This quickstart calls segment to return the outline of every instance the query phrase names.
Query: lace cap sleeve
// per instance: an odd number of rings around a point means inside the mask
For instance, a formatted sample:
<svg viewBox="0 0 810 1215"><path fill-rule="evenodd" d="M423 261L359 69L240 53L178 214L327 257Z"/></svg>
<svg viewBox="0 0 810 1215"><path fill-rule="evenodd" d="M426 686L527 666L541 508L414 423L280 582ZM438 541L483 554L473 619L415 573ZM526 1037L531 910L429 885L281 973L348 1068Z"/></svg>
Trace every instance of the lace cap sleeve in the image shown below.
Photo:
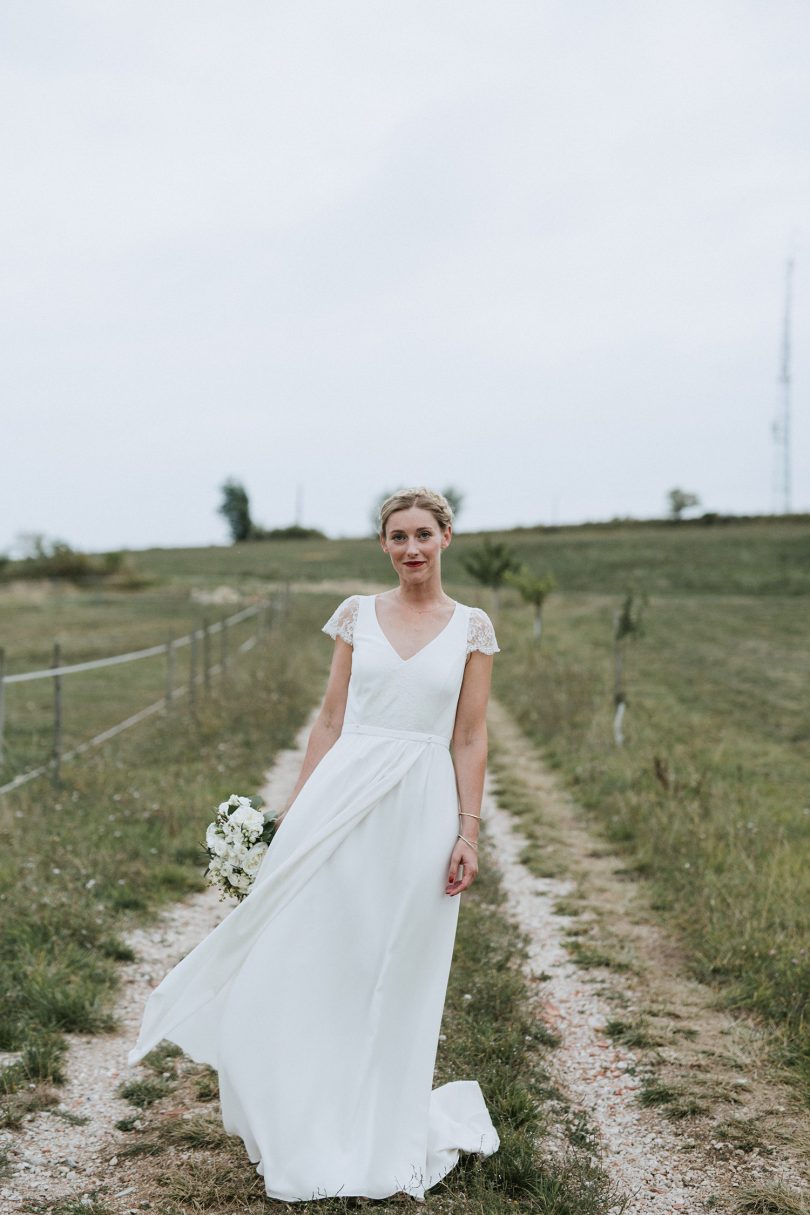
<svg viewBox="0 0 810 1215"><path fill-rule="evenodd" d="M475 650L488 654L493 654L500 651L491 620L483 609L473 607L470 613L466 650L467 654Z"/></svg>
<svg viewBox="0 0 810 1215"><path fill-rule="evenodd" d="M359 606L359 600L357 596L350 596L342 601L324 625L321 630L333 638L340 637L351 646L353 643L353 634Z"/></svg>

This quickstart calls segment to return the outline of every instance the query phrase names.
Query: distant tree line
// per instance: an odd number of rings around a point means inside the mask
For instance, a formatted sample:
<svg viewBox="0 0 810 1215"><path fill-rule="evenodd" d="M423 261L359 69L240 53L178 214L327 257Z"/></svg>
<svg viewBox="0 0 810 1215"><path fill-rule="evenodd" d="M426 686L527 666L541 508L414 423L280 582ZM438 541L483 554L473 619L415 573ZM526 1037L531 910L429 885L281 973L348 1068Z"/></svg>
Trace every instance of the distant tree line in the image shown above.
<svg viewBox="0 0 810 1215"><path fill-rule="evenodd" d="M271 529L260 526L252 519L248 494L243 484L234 478L230 478L221 485L222 500L217 510L227 521L233 543L272 539L285 539L328 538L321 529L303 527L297 524ZM377 495L370 513L372 535L377 537L380 506L395 491L388 489ZM463 494L453 486L442 491L453 511L454 519L460 513L463 501Z"/></svg>
<svg viewBox="0 0 810 1215"><path fill-rule="evenodd" d="M137 572L131 554L122 549L98 554L89 554L76 549L62 539L48 538L42 533L20 533L15 544L20 555L15 559L6 553L0 553L0 581L43 578L64 580L78 585L109 582L127 590L147 583Z"/></svg>

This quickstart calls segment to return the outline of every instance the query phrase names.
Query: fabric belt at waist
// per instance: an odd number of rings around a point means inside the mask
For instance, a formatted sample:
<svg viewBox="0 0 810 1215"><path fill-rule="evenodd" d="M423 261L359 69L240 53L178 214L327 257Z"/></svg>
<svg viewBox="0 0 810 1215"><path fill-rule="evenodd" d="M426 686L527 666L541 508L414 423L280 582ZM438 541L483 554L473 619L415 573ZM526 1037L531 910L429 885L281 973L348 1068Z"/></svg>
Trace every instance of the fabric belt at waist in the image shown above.
<svg viewBox="0 0 810 1215"><path fill-rule="evenodd" d="M397 729L359 723L348 723L343 726L342 733L355 733L377 735L394 738L398 738L428 742L444 746L449 749L451 740L440 735L432 733Z"/></svg>

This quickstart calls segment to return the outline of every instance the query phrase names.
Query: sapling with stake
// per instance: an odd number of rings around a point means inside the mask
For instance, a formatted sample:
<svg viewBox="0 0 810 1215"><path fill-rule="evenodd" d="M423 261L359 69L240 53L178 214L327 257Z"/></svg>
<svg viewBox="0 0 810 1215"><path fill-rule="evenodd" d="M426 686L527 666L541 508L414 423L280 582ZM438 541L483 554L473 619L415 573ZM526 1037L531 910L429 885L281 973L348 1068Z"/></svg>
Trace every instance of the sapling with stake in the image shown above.
<svg viewBox="0 0 810 1215"><path fill-rule="evenodd" d="M622 729L627 700L624 684L624 644L627 639L639 638L644 632L642 615L648 601L646 593L639 594L633 587L626 592L621 608L615 611L613 621L614 651L614 718L613 725L614 741L617 746L622 746L624 741Z"/></svg>
<svg viewBox="0 0 810 1215"><path fill-rule="evenodd" d="M541 576L534 572L525 562L517 571L507 570L504 576L504 580L507 584L516 588L526 603L530 604L534 607L533 636L534 643L539 645L542 633L542 615L544 603L548 596L556 586L556 580L550 572Z"/></svg>

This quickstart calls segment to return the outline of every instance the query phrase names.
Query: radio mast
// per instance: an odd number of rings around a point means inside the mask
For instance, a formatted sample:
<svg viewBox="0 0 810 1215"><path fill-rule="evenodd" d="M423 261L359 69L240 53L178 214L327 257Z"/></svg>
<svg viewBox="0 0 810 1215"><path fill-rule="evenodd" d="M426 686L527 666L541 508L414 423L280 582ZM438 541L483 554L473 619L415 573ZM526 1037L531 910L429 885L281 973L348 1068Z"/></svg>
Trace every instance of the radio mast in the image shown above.
<svg viewBox="0 0 810 1215"><path fill-rule="evenodd" d="M792 282L794 266L794 257L790 254L786 263L783 327L780 371L778 381L781 387L781 410L774 423L773 430L776 449L776 473L777 493L781 498L783 514L791 514L791 470L790 447L791 399L791 326Z"/></svg>

